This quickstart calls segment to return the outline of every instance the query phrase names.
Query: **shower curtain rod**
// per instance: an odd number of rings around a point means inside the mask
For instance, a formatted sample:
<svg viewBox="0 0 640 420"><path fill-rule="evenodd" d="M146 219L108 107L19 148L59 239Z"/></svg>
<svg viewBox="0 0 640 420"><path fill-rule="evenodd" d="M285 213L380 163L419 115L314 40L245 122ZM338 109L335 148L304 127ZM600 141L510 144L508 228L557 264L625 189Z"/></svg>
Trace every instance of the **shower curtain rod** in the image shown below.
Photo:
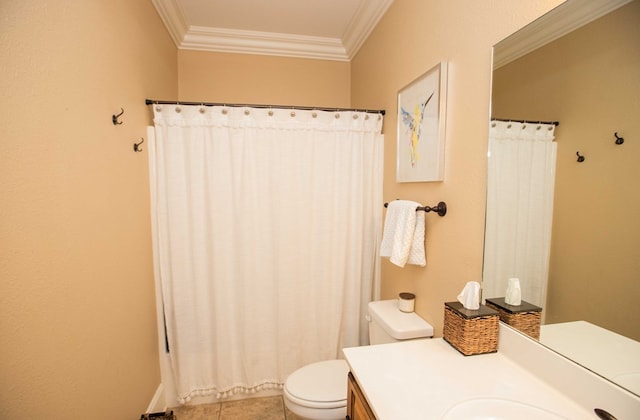
<svg viewBox="0 0 640 420"><path fill-rule="evenodd" d="M559 126L560 123L557 121L553 121L549 122L545 121L538 121L522 120L506 119L492 118L491 121L512 122L518 123L533 124L551 124L549 125Z"/></svg>
<svg viewBox="0 0 640 420"><path fill-rule="evenodd" d="M295 106L275 105L253 104L238 104L222 103L200 102L178 101L169 101L145 99L145 105L161 104L176 105L189 105L212 106L244 107L261 108L287 109L304 110L328 111L331 112L347 112L349 111L356 112L375 113L385 115L385 110L374 110L350 108L337 108L315 107Z"/></svg>

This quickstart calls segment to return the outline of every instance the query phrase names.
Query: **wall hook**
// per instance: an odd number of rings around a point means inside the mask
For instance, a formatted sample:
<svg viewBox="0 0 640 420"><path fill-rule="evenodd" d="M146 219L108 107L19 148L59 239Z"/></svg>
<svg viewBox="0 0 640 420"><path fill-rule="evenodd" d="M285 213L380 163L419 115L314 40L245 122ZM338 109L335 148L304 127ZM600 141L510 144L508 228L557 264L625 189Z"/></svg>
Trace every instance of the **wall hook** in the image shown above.
<svg viewBox="0 0 640 420"><path fill-rule="evenodd" d="M617 132L615 132L614 135L616 139L615 142L615 144L620 145L624 143L624 138L618 136Z"/></svg>
<svg viewBox="0 0 640 420"><path fill-rule="evenodd" d="M144 142L144 138L141 138L141 141L139 143L135 143L133 144L133 148L134 152L142 152L142 149L140 147Z"/></svg>
<svg viewBox="0 0 640 420"><path fill-rule="evenodd" d="M581 156L579 151L577 151L576 153L577 157L578 155L577 162L584 162L585 158L582 154Z"/></svg>
<svg viewBox="0 0 640 420"><path fill-rule="evenodd" d="M125 109L121 108L121 112L118 114L116 114L112 115L112 123L115 125L122 125L120 124L124 123L118 120L120 116L122 116L124 112L124 110Z"/></svg>

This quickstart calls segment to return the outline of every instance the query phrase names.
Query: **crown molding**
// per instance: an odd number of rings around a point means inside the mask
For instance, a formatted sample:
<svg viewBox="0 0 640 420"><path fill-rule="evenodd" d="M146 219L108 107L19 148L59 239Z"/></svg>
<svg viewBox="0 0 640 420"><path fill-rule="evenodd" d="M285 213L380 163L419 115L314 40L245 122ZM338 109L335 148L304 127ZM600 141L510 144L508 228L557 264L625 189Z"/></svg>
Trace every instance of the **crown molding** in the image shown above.
<svg viewBox="0 0 640 420"><path fill-rule="evenodd" d="M189 26L184 17L184 13L178 4L176 0L152 0L152 2L175 44L179 47L187 32Z"/></svg>
<svg viewBox="0 0 640 420"><path fill-rule="evenodd" d="M352 21L343 36L342 41L348 58L351 59L356 55L359 50L393 2L393 0L378 0L376 1L361 1Z"/></svg>
<svg viewBox="0 0 640 420"><path fill-rule="evenodd" d="M176 0L151 0L176 45L179 49L205 51L279 56L340 61L350 61L368 37L394 0L361 0L352 20L346 30L342 39L266 32L203 27L190 25Z"/></svg>
<svg viewBox="0 0 640 420"><path fill-rule="evenodd" d="M349 58L340 39L296 35L254 31L224 29L192 26L184 36L179 49L219 52L266 55L344 61L348 62Z"/></svg>
<svg viewBox="0 0 640 420"><path fill-rule="evenodd" d="M633 0L567 0L567 1L508 37L494 46L493 54L494 70L499 68L573 31L603 16L628 3Z"/></svg>

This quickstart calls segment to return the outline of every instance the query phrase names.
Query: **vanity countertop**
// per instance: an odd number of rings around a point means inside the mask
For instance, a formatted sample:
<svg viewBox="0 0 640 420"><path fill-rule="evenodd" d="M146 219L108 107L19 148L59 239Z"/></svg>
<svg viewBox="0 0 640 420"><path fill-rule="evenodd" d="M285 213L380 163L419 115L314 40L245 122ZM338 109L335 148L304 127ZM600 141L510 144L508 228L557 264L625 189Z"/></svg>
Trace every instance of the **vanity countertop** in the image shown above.
<svg viewBox="0 0 640 420"><path fill-rule="evenodd" d="M346 359L378 420L442 419L446 417L448 411L459 403L472 399L481 398L508 400L544 409L568 419L585 419L596 418L592 409L586 409L562 393L501 353L467 356L462 355L441 338L436 338L343 349Z"/></svg>

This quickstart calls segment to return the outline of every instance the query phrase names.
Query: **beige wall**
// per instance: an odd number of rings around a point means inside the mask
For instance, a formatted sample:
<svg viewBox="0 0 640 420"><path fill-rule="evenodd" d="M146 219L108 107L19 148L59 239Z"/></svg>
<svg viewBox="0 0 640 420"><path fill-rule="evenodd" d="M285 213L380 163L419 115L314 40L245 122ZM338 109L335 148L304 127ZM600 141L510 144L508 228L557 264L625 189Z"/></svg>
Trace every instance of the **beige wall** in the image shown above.
<svg viewBox="0 0 640 420"><path fill-rule="evenodd" d="M180 50L178 54L180 100L189 101L221 102L259 104L341 107L350 107L350 63L345 62L240 54L216 53Z"/></svg>
<svg viewBox="0 0 640 420"><path fill-rule="evenodd" d="M637 256L640 243L640 190L637 185L640 175L640 142L634 140L640 137L640 1L635 1L610 14L496 71L493 100L494 116L502 118L519 118L561 121L555 135L558 148L557 171L554 206L554 219L546 317L548 324L583 319L640 341L640 310L636 301L640 293L640 262ZM627 139L623 145L615 145L614 131ZM584 163L577 163L576 151L587 157Z"/></svg>
<svg viewBox="0 0 640 420"><path fill-rule="evenodd" d="M136 419L145 411L160 381L158 359L150 231L147 153L132 153L132 143L143 137L151 117L144 97L174 97L177 93L176 50L150 1L135 0L49 1L0 1L0 93L0 126L3 130L0 145L0 329L0 419ZM114 127L110 116L124 107L123 125Z"/></svg>
<svg viewBox="0 0 640 420"><path fill-rule="evenodd" d="M442 334L444 301L455 301L457 295L467 281L481 281L484 226L486 161L492 45L561 2L557 0L531 1L498 0L489 3L465 0L444 1L428 0L396 0L352 63L352 106L383 108L389 111L385 119L385 152L384 197L386 201L398 198L415 200L431 206L444 200L450 209L443 219L433 213L427 214L427 266L423 268L413 266L397 267L384 260L382 264L382 298L394 298L402 290L416 293L416 311L434 325L438 336ZM433 183L399 183L395 182L397 91L441 61L449 62L449 80L446 145L445 181Z"/></svg>

